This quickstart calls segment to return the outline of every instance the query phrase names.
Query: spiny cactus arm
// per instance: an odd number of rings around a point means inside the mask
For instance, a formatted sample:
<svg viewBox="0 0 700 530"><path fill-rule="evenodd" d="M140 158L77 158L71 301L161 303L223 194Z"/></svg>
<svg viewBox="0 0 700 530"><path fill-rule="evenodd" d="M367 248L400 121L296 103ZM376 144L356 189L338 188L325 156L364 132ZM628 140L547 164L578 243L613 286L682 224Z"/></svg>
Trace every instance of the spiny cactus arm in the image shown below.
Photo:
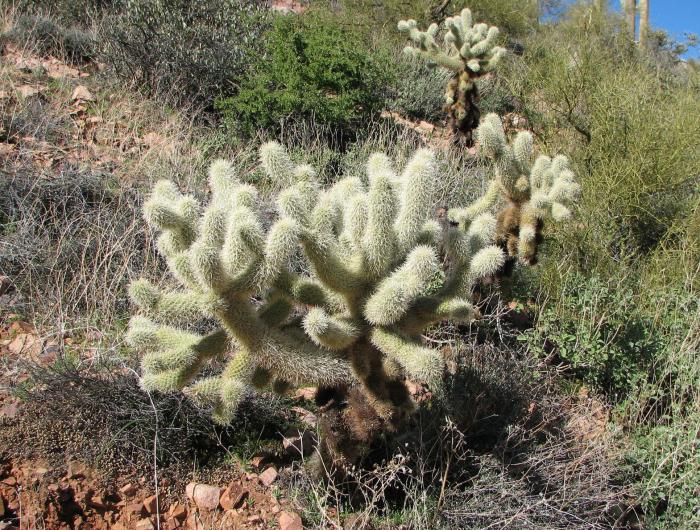
<svg viewBox="0 0 700 530"><path fill-rule="evenodd" d="M484 194L473 202L468 207L450 209L448 213L448 219L453 222L463 225L467 225L475 218L491 209L497 202L499 195L499 187L496 181L492 180Z"/></svg>
<svg viewBox="0 0 700 530"><path fill-rule="evenodd" d="M225 270L221 254L221 249L224 244L228 218L228 213L222 201L217 201L210 204L203 213L200 223L199 236L190 249L190 262L195 276L203 289L210 289L217 293L225 293L229 285L231 279Z"/></svg>
<svg viewBox="0 0 700 530"><path fill-rule="evenodd" d="M170 254L185 250L191 245L197 234L196 221L199 215L199 204L192 196L183 196L171 181L161 180L156 183L150 196L144 204L144 216L149 225L159 230L169 233L168 239L162 242L163 250Z"/></svg>
<svg viewBox="0 0 700 530"><path fill-rule="evenodd" d="M217 423L228 424L233 417L241 401L248 393L253 383L252 378L258 371L258 367L247 350L241 348L227 364L222 373L216 376L205 378L182 390L189 396L201 403L213 405L214 409L212 416Z"/></svg>
<svg viewBox="0 0 700 530"><path fill-rule="evenodd" d="M416 237L416 244L421 245L426 245L430 246L439 244L442 236L442 228L438 222L433 220L430 220L425 222Z"/></svg>
<svg viewBox="0 0 700 530"><path fill-rule="evenodd" d="M347 249L349 255L362 251L362 240L367 227L368 211L367 198L366 194L358 194L349 199L343 214L343 230L339 238L341 245Z"/></svg>
<svg viewBox="0 0 700 530"><path fill-rule="evenodd" d="M406 54L422 56L430 62L434 63L454 71L459 72L464 69L464 63L459 56L451 56L444 52L436 42L435 39L439 28L436 24L432 24L427 31L422 31L418 30L416 21L411 19L406 21L401 19L398 24L398 30L402 32L407 32L416 47L407 47L403 50Z"/></svg>
<svg viewBox="0 0 700 530"><path fill-rule="evenodd" d="M353 270L336 245L323 245L311 232L306 231L301 234L302 247L307 258L312 265L316 276L328 288L337 293L348 294L357 293L363 289L367 281L358 271Z"/></svg>
<svg viewBox="0 0 700 530"><path fill-rule="evenodd" d="M389 325L394 323L404 316L416 299L425 293L431 281L439 275L440 267L435 249L428 246L418 246L411 251L402 266L380 283L365 305L364 314L368 322L374 325Z"/></svg>
<svg viewBox="0 0 700 530"><path fill-rule="evenodd" d="M407 32L416 47L406 47L405 52L414 55L420 55L435 63L457 72L461 72L466 69L470 76L477 77L493 69L503 56L506 50L496 45L499 34L498 28L482 23L473 25L472 16L470 9L464 9L460 14L446 19L445 24L447 31L444 37L445 44L450 47L452 53L445 53L435 41L439 26L432 24L425 32L418 30L415 20L401 21L397 24L399 31Z"/></svg>
<svg viewBox="0 0 700 530"><path fill-rule="evenodd" d="M468 300L460 298L445 298L438 296L430 296L417 299L407 314L393 326L407 336L414 337L418 335L431 325L444 320L448 320L455 323L469 322L479 317L479 312Z"/></svg>
<svg viewBox="0 0 700 530"><path fill-rule="evenodd" d="M366 230L362 240L362 247L366 263L366 273L370 280L376 280L383 276L396 258L397 248L396 235L394 231L393 224L396 217L398 202L390 176L386 174L378 173L373 176L370 186L367 202L367 221Z"/></svg>
<svg viewBox="0 0 700 530"><path fill-rule="evenodd" d="M294 305L288 298L279 293L273 293L268 298L264 304L257 310L257 315L260 320L268 326L273 327L278 327L285 323L293 311Z"/></svg>
<svg viewBox="0 0 700 530"><path fill-rule="evenodd" d="M294 181L294 173L295 167L284 147L277 142L272 141L264 144L260 147L260 160L265 171L272 181L284 185L291 185Z"/></svg>
<svg viewBox="0 0 700 530"><path fill-rule="evenodd" d="M303 326L306 333L317 345L333 350L342 350L351 346L361 336L360 323L349 318L338 315L330 315L321 308L317 307L308 311L303 320Z"/></svg>
<svg viewBox="0 0 700 530"><path fill-rule="evenodd" d="M167 326L158 326L144 317L134 317L131 322L127 338L132 345L149 351L142 360L142 384L144 388L165 391L180 389L189 383L196 375L206 361L225 352L230 347L225 333L220 330L203 337Z"/></svg>
<svg viewBox="0 0 700 530"><path fill-rule="evenodd" d="M444 368L444 362L439 352L424 346L417 341L405 338L398 333L382 327L376 327L371 330L370 340L374 346L399 363L409 377L434 384L437 384Z"/></svg>
<svg viewBox="0 0 700 530"><path fill-rule="evenodd" d="M294 384L333 385L350 382L352 378L348 362L340 356L311 342L302 329L296 329L292 327L285 327L283 331L272 329L268 330L260 347L254 354L260 365L272 372L274 376Z"/></svg>
<svg viewBox="0 0 700 530"><path fill-rule="evenodd" d="M435 176L436 168L434 153L427 149L421 149L416 152L407 165L400 179L402 184L400 209L395 222L395 229L399 246L404 252L414 245L430 213L433 201L436 182Z"/></svg>
<svg viewBox="0 0 700 530"><path fill-rule="evenodd" d="M146 279L140 279L131 283L129 287L129 294L132 301L143 311L158 320L167 323L189 323L201 318L203 312L208 311L209 307L207 297L201 293L190 291L162 291Z"/></svg>

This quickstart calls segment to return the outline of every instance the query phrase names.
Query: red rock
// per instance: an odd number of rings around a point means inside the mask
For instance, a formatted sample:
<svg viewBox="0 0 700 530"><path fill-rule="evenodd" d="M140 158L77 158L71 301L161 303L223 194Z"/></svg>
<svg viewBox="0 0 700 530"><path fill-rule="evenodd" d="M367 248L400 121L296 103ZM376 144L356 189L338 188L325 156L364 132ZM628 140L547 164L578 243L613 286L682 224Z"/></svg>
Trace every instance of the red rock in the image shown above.
<svg viewBox="0 0 700 530"><path fill-rule="evenodd" d="M66 476L69 479L85 477L86 470L86 466L80 462L72 461L68 463L68 470Z"/></svg>
<svg viewBox="0 0 700 530"><path fill-rule="evenodd" d="M277 470L273 467L269 467L258 476L260 481L264 486L268 487L277 479L278 475Z"/></svg>
<svg viewBox="0 0 700 530"><path fill-rule="evenodd" d="M206 510L214 510L219 506L220 494L220 489L217 487L205 484L190 483L186 487L186 493L188 497L198 508Z"/></svg>
<svg viewBox="0 0 700 530"><path fill-rule="evenodd" d="M8 486L15 486L17 483L17 481L15 477L11 476L2 480L2 483Z"/></svg>
<svg viewBox="0 0 700 530"><path fill-rule="evenodd" d="M157 495L153 495L146 498L143 502L143 506L147 513L152 514L156 514L158 507L158 499Z"/></svg>
<svg viewBox="0 0 700 530"><path fill-rule="evenodd" d="M317 427L318 420L317 416L311 412L301 407L292 407L291 410L295 412L299 417L302 422L308 425L313 428Z"/></svg>
<svg viewBox="0 0 700 530"><path fill-rule="evenodd" d="M142 503L133 503L128 505L127 505L124 510L126 514L133 514L140 515L143 513L144 507Z"/></svg>
<svg viewBox="0 0 700 530"><path fill-rule="evenodd" d="M187 507L182 504L176 501L171 507L169 511L169 516L174 519L181 521L185 520L187 516Z"/></svg>
<svg viewBox="0 0 700 530"><path fill-rule="evenodd" d="M251 460L251 464L254 468L259 469L257 468L263 467L262 466L267 458L267 456L265 455L254 455Z"/></svg>
<svg viewBox="0 0 700 530"><path fill-rule="evenodd" d="M278 521L280 530L303 530L303 526L302 521L300 516L294 512L283 511L279 514Z"/></svg>
<svg viewBox="0 0 700 530"><path fill-rule="evenodd" d="M190 530L205 530L205 527L201 520L197 514L193 512L188 516L186 523L186 527Z"/></svg>
<svg viewBox="0 0 700 530"><path fill-rule="evenodd" d="M248 491L243 488L241 484L233 482L228 487L221 496L220 501L221 507L225 510L231 510L238 507L248 495Z"/></svg>
<svg viewBox="0 0 700 530"><path fill-rule="evenodd" d="M155 528L150 520L151 519L143 519L139 521L138 521L135 526L135 530L154 530L154 527Z"/></svg>
<svg viewBox="0 0 700 530"><path fill-rule="evenodd" d="M133 484L129 483L126 484L119 489L119 492L126 496L131 496L136 492L136 488Z"/></svg>
<svg viewBox="0 0 700 530"><path fill-rule="evenodd" d="M17 402L7 404L3 405L0 409L0 416L8 419L12 419L16 417L19 411L19 406Z"/></svg>
<svg viewBox="0 0 700 530"><path fill-rule="evenodd" d="M298 399L303 400L313 401L317 390L316 387L304 387L296 390L295 395L294 393L294 398Z"/></svg>

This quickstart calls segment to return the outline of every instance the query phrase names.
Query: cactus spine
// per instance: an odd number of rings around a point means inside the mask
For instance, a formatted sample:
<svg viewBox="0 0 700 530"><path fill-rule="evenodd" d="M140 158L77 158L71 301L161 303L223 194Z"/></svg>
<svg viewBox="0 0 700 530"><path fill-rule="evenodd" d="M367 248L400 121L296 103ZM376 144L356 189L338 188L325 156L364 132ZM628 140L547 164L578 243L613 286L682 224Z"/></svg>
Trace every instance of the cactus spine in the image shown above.
<svg viewBox="0 0 700 530"><path fill-rule="evenodd" d="M131 320L127 340L144 352L142 386L161 391L181 389L189 396L212 407L216 421L229 422L242 398L254 388L284 389L296 384L311 384L345 395L358 391L382 428L393 428L414 408L403 381L407 376L439 385L443 368L441 355L421 343L421 331L439 320L468 321L476 314L470 302L471 287L479 278L496 273L506 259L503 251L492 243L496 227L495 217L485 212L443 232L431 218L432 192L436 183L436 166L433 152L419 149L399 174L385 155L373 154L367 165L368 186L355 176L342 179L329 189L322 190L308 166L295 166L279 143L262 146L261 163L271 178L292 182L276 196L278 218L268 228L254 188L239 181L230 162L216 161L209 170L210 202L205 207L167 181L158 181L144 207L146 221L159 232L158 248L181 287L177 290L161 289L145 280L137 280L130 285L130 296L141 312ZM366 438L366 418L349 409L343 413L356 438ZM184 328L202 317L214 317L219 328L203 336ZM443 270L442 248L452 257L448 270ZM296 255L301 251L307 265L298 270Z"/></svg>
<svg viewBox="0 0 700 530"><path fill-rule="evenodd" d="M482 23L473 24L471 11L465 8L459 15L447 18L445 22L444 49L435 41L440 27L434 23L425 31L420 31L415 20L403 20L398 23L398 31L407 32L414 45L405 48L404 53L425 58L430 65L443 67L453 72L453 76L447 87L445 97L445 111L448 115L448 124L453 131L456 139L462 139L469 145L473 143L472 132L479 124L480 114L477 104L478 94L477 79L492 71L505 53L505 49L496 45L499 34L499 28Z"/></svg>

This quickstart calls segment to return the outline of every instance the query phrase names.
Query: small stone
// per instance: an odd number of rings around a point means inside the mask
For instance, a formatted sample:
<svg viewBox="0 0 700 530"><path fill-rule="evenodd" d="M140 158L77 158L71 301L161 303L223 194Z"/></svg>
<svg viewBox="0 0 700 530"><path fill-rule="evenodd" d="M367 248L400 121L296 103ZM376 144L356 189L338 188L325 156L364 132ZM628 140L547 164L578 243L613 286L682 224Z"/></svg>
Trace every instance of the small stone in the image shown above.
<svg viewBox="0 0 700 530"><path fill-rule="evenodd" d="M87 87L83 85L78 85L74 90L71 97L72 101L95 101L95 97L92 94L87 88Z"/></svg>
<svg viewBox="0 0 700 530"><path fill-rule="evenodd" d="M238 507L248 495L248 491L243 488L241 484L235 482L230 484L220 497L220 506L225 510L231 510Z"/></svg>
<svg viewBox="0 0 700 530"><path fill-rule="evenodd" d="M126 496L132 496L136 491L136 487L131 483L127 483L126 485L122 486L119 490L120 493Z"/></svg>
<svg viewBox="0 0 700 530"><path fill-rule="evenodd" d="M19 410L19 406L17 402L7 404L3 405L0 409L0 418L4 417L8 419L14 419L18 414Z"/></svg>
<svg viewBox="0 0 700 530"><path fill-rule="evenodd" d="M303 530L303 526L301 518L297 513L293 512L282 511L279 515L278 519L279 525L280 530Z"/></svg>
<svg viewBox="0 0 700 530"><path fill-rule="evenodd" d="M133 503L126 506L124 511L126 512L124 513L131 514L140 515L143 513L144 507L142 503Z"/></svg>
<svg viewBox="0 0 700 530"><path fill-rule="evenodd" d="M80 462L72 461L68 465L68 471L66 475L67 478L72 479L85 477L86 470L86 466Z"/></svg>
<svg viewBox="0 0 700 530"><path fill-rule="evenodd" d="M313 401L317 390L316 387L304 387L296 390L295 395L294 393L294 398L298 399L303 400Z"/></svg>
<svg viewBox="0 0 700 530"><path fill-rule="evenodd" d="M199 508L205 510L214 510L219 506L220 494L220 489L217 487L205 484L190 483L186 487L186 493L188 498Z"/></svg>
<svg viewBox="0 0 700 530"><path fill-rule="evenodd" d="M257 468L263 467L262 466L267 458L267 456L265 455L254 455L251 460L251 464L254 468L259 469Z"/></svg>
<svg viewBox="0 0 700 530"><path fill-rule="evenodd" d="M180 521L184 521L187 516L187 507L181 503L175 502L171 507L169 511L169 516L174 519Z"/></svg>
<svg viewBox="0 0 700 530"><path fill-rule="evenodd" d="M138 530L154 530L154 527L155 528L150 520L151 519L142 519L136 523L135 529Z"/></svg>
<svg viewBox="0 0 700 530"><path fill-rule="evenodd" d="M269 467L258 476L260 481L264 486L268 487L277 479L278 475L277 470L273 467Z"/></svg>
<svg viewBox="0 0 700 530"><path fill-rule="evenodd" d="M247 518L247 521L252 524L254 524L262 522L264 520L258 515L252 515Z"/></svg>
<svg viewBox="0 0 700 530"><path fill-rule="evenodd" d="M146 498L143 502L143 506L147 513L152 514L156 513L158 506L158 499L156 495L153 495Z"/></svg>

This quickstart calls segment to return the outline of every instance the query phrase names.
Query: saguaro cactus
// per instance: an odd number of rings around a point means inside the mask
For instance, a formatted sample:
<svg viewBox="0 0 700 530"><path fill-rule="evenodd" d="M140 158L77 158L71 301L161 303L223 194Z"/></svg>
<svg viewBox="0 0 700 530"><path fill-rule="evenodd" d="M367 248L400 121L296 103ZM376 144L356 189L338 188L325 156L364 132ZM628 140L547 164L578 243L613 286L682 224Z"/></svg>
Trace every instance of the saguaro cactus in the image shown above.
<svg viewBox="0 0 700 530"><path fill-rule="evenodd" d="M132 318L127 336L132 345L146 352L142 362L144 388L165 391L182 389L195 400L212 405L216 421L229 422L242 398L253 388L283 391L294 384L317 384L324 401L335 399L342 428L326 429L344 433L342 441L326 441L325 449L336 461L357 444L348 441L371 439L371 428L392 430L414 407L404 384L406 376L439 385L444 364L439 352L422 344L421 332L437 320L467 321L475 316L469 293L477 279L494 274L504 264L505 253L492 243L497 219L484 208L457 227L442 227L430 217L437 170L432 151L418 150L402 171L397 173L388 157L376 153L368 159L366 183L358 177L343 178L328 190L321 190L312 167L294 165L281 145L269 142L260 149L261 164L273 180L292 183L276 197L278 218L270 224L262 213L255 188L239 181L231 164L220 159L209 170L210 202L204 209L193 196L182 195L171 181L158 181L144 207L146 221L161 233L156 244L181 289L161 289L143 279L131 283L130 295L143 314ZM215 317L219 327L204 336L187 329L201 317ZM452 259L441 260L443 249Z"/></svg>
<svg viewBox="0 0 700 530"><path fill-rule="evenodd" d="M458 139L463 139L467 145L472 145L472 131L479 125L478 92L476 81L494 68L504 54L505 49L496 45L499 32L497 27L481 23L473 25L471 11L465 8L460 15L447 18L445 24L444 47L437 44L436 37L440 28L435 22L425 31L420 31L415 20L399 21L398 26L399 31L407 32L414 45L405 48L405 53L423 57L432 65L450 69L454 74L447 87L445 97L445 111L448 115L448 123Z"/></svg>
<svg viewBox="0 0 700 530"><path fill-rule="evenodd" d="M450 219L460 224L468 224L479 215L495 206L500 198L504 205L497 215L496 243L507 252L511 265L517 257L524 263L530 265L535 264L544 221L549 216L555 220L563 220L571 216L570 205L578 199L580 187L575 181L566 156L558 155L552 158L541 154L533 161L533 137L528 131L520 131L510 144L507 141L500 118L493 113L486 116L477 131L481 151L494 162L494 178L483 197L467 208L452 209L449 213Z"/></svg>

